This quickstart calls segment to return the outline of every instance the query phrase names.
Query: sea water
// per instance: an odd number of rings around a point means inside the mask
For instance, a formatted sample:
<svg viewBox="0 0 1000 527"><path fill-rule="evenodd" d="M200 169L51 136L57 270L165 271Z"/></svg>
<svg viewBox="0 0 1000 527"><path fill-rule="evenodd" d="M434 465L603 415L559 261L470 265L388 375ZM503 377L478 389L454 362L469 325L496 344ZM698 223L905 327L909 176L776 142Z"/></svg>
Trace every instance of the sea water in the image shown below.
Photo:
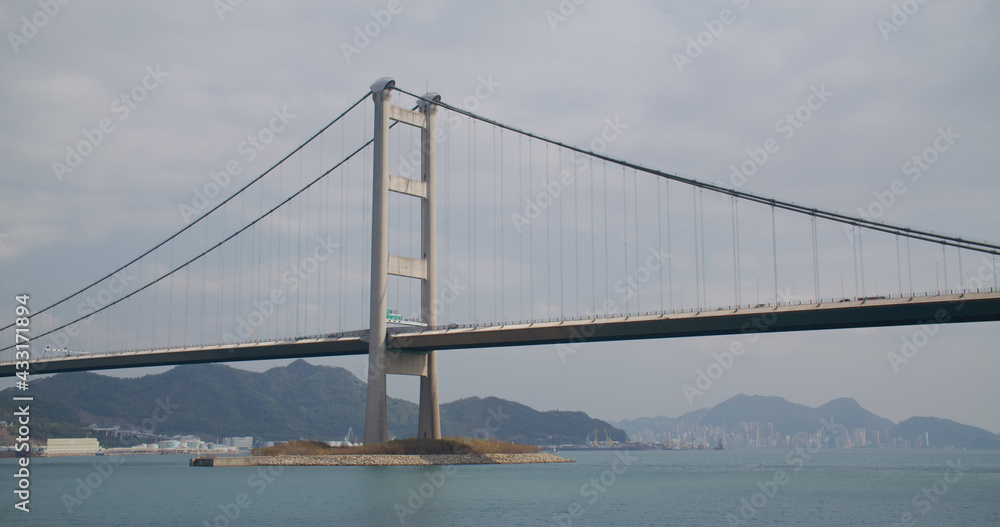
<svg viewBox="0 0 1000 527"><path fill-rule="evenodd" d="M789 450L683 451L588 451L559 453L575 463L433 467L259 467L208 468L188 467L188 456L162 455L31 458L29 513L15 509L16 459L0 459L0 526L302 526L325 525L366 526L665 526L770 525L815 526L903 525L1000 526L1000 452L949 450Z"/></svg>

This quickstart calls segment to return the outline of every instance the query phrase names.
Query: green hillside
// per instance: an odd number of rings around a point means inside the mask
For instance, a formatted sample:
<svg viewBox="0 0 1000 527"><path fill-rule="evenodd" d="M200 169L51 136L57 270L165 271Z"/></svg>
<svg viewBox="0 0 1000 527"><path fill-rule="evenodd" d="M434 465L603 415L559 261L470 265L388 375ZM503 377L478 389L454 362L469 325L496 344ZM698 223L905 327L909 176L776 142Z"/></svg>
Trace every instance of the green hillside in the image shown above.
<svg viewBox="0 0 1000 527"><path fill-rule="evenodd" d="M348 370L338 367L316 366L300 359L286 366L259 373L214 364L182 365L163 373L136 378L119 378L89 373L65 373L33 382L31 392L35 399L32 408L33 438L85 436L87 425L115 426L163 435L194 434L207 439L225 436L251 436L277 441L300 439L339 440L352 429L357 436L363 435L367 385ZM613 440L626 441L625 433L603 421L592 419L582 412L539 412L518 403L495 398L471 398L441 405L442 427L444 435L489 436L512 441L534 443L557 443L580 442L596 428L606 429ZM389 433L399 439L416 435L418 405L403 399L388 399ZM1 407L0 420L12 421L11 408ZM0 393L9 398L8 390Z"/></svg>

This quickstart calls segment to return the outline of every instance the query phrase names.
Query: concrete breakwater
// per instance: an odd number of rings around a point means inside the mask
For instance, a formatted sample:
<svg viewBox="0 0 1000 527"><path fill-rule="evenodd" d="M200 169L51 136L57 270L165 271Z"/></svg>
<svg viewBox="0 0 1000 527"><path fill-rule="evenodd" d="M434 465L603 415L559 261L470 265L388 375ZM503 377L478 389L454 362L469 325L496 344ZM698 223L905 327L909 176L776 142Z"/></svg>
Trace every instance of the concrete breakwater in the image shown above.
<svg viewBox="0 0 1000 527"><path fill-rule="evenodd" d="M401 466L434 465L490 464L560 463L573 461L548 453L524 453L518 454L496 453L481 454L415 455L304 455L191 458L189 466L221 467L226 466Z"/></svg>

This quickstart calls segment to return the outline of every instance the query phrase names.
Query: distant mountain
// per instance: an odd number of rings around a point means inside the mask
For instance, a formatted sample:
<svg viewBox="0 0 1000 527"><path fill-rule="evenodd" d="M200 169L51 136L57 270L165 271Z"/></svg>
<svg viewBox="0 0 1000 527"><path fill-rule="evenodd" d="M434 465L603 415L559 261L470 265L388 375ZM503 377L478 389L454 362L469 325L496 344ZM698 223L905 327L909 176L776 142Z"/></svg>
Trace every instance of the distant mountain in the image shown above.
<svg viewBox="0 0 1000 527"><path fill-rule="evenodd" d="M868 430L886 430L893 426L892 421L878 416L863 408L853 398L837 398L817 408L817 413L823 416L833 416L836 424L841 424L850 430L861 428Z"/></svg>
<svg viewBox="0 0 1000 527"><path fill-rule="evenodd" d="M669 437L678 438L691 431L693 426L718 427L731 432L738 432L741 423L772 423L777 435L792 436L800 432L815 433L821 425L821 419L830 420L839 428L844 427L849 433L859 429L868 431L868 442L875 442L872 437L876 431L883 442L888 438L901 438L909 441L912 446L921 445L929 438L931 447L944 447L990 449L1000 449L1000 436L983 429L933 417L914 417L896 425L892 421L875 415L850 398L835 399L817 408L813 408L790 402L781 397L737 395L711 408L696 410L676 418L662 417L629 419L619 422L618 426L632 437L647 440Z"/></svg>
<svg viewBox="0 0 1000 527"><path fill-rule="evenodd" d="M1000 449L1000 436L983 429L958 423L947 419L932 417L914 417L904 421L893 427L890 431L890 436L917 440L921 438L928 440L931 447L946 447L980 449Z"/></svg>
<svg viewBox="0 0 1000 527"><path fill-rule="evenodd" d="M820 425L819 417L817 410L803 405L792 403L780 397L737 395L710 409L703 417L701 424L709 426L716 426L728 429L736 428L741 422L750 422L773 423L775 432L782 435L787 435L806 430L815 431Z"/></svg>
<svg viewBox="0 0 1000 527"><path fill-rule="evenodd" d="M628 442L628 434L604 421L593 419L583 412L565 411L552 411L540 412L522 404L493 397L482 398L472 397L441 405L442 436L480 437L485 431L491 431L497 437L514 442L536 444L572 444L583 443L589 435L592 440L596 429L598 439L603 440L607 437L614 441Z"/></svg>
<svg viewBox="0 0 1000 527"><path fill-rule="evenodd" d="M136 429L163 435L193 434L208 438L227 436L251 436L274 440L311 439L328 440L344 438L350 428L358 436L363 435L367 384L345 368L312 365L302 359L259 373L214 364L182 365L163 373L136 378L118 378L88 373L65 373L32 382L32 429L34 438L82 436L90 424ZM580 442L596 428L606 429L613 440L625 441L625 433L605 422L590 418L582 412L539 412L521 404L496 398L472 398L441 405L443 435L486 435L514 441L548 443ZM418 406L405 400L388 398L389 433L399 438L416 435ZM12 421L12 408L0 405L0 420ZM0 393L9 400L11 388Z"/></svg>
<svg viewBox="0 0 1000 527"><path fill-rule="evenodd" d="M346 369L315 366L299 359L286 367L273 368L261 373L242 370L215 364L180 365L163 373L136 378L118 378L89 373L67 373L36 381L31 386L36 403L31 416L87 426L93 424L150 430L158 434L194 434L207 437L224 436L255 436L278 440L303 438L342 439L351 427L358 436L363 429L366 388L364 383ZM416 430L417 406L411 402L389 398L389 433L401 436L408 430Z"/></svg>
<svg viewBox="0 0 1000 527"><path fill-rule="evenodd" d="M849 430L861 428L868 430L886 430L894 425L890 420L882 418L864 409L854 399L846 398L835 399L817 408L813 408L790 402L780 397L736 395L706 412L701 424L726 428L731 428L742 422L750 422L773 423L776 433L783 435L793 435L798 432L815 432L821 425L820 419L833 420L833 424L843 426Z"/></svg>

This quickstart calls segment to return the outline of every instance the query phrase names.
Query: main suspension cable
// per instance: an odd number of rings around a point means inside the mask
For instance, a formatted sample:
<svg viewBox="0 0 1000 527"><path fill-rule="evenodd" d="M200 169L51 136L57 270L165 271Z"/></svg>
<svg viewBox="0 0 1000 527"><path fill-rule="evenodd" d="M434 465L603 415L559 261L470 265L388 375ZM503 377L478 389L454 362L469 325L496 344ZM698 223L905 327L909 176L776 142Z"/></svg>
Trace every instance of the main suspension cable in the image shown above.
<svg viewBox="0 0 1000 527"><path fill-rule="evenodd" d="M172 235L130 261L68 296L42 309L35 311L29 318L40 314L60 305L104 281L155 251L191 228L236 197L276 168L307 145L369 97L373 93L369 91L336 118L264 172L249 182L233 194ZM6 330L15 325L12 323L0 328L0 332Z"/></svg>
<svg viewBox="0 0 1000 527"><path fill-rule="evenodd" d="M432 103L474 119L591 157L653 175L711 191L794 212L810 215L844 224L866 228L873 230L966 249L987 254L1000 255L1000 244L978 240L972 240L954 236L846 215L838 212L800 205L795 203L762 196L748 192L722 186L665 172L574 146L508 125L453 106L441 101L430 101L395 86L393 89L417 99Z"/></svg>

